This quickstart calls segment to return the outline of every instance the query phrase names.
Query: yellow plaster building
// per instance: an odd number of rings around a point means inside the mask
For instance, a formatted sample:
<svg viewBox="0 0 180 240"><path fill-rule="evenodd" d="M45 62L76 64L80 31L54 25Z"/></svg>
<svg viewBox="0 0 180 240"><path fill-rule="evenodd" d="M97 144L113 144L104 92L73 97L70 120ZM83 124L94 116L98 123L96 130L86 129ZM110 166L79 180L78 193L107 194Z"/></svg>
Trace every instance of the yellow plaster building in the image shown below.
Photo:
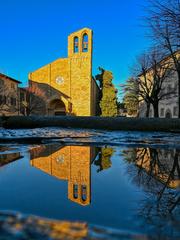
<svg viewBox="0 0 180 240"><path fill-rule="evenodd" d="M161 90L159 94L159 97L165 94L167 94L165 96L161 98L158 105L159 107L158 111L160 119L161 118L178 118L178 107L179 103L178 98L178 76L176 70L175 72L174 62L171 55L169 55L163 59L153 67L153 66L148 69L147 70L145 76L142 73L138 76L141 82L145 83L139 86L142 91L143 91L143 87L151 93L154 85L153 83L153 79L155 75L159 76L163 76L165 74L167 75L163 81L162 82ZM139 117L146 117L147 106L146 102L141 98L143 97L139 97ZM149 115L149 117L154 117L154 110L152 104L150 104ZM174 53L175 58L180 58L180 52L179 50L175 52ZM168 74L166 72L168 68Z"/></svg>
<svg viewBox="0 0 180 240"><path fill-rule="evenodd" d="M92 29L85 28L73 33L68 36L68 57L58 59L35 71L29 74L29 85L32 86L33 85L45 93L44 102L44 108L39 112L34 111L33 114L54 115L64 115L87 116L92 116L97 114L97 108L99 88L96 82L92 76L92 55L93 45L92 47L93 36Z"/></svg>

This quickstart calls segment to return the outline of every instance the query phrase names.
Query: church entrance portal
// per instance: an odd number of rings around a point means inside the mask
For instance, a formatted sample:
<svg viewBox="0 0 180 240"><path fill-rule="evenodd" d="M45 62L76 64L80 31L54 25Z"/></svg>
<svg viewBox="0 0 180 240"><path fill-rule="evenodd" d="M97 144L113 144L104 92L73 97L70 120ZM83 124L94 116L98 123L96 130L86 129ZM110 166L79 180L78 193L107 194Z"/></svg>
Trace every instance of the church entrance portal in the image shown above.
<svg viewBox="0 0 180 240"><path fill-rule="evenodd" d="M66 115L66 111L65 104L60 99L56 99L52 101L51 100L49 111L49 115L56 115L54 116Z"/></svg>

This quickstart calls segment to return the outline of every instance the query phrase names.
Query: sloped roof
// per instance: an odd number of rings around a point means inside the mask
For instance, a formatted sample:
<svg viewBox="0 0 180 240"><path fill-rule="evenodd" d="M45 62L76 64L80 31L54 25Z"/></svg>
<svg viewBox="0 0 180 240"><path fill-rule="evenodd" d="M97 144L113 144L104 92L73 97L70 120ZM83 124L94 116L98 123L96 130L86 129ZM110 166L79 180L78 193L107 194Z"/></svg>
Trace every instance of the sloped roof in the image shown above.
<svg viewBox="0 0 180 240"><path fill-rule="evenodd" d="M164 63L170 59L172 59L172 54L168 54L168 55L163 58L163 59L158 62L158 64ZM178 51L173 52L173 55L180 54L180 50L176 50ZM151 69L154 67L153 66L149 67L146 71L147 74L150 70L151 72ZM141 73L137 75L137 77L141 77L143 75L142 71Z"/></svg>
<svg viewBox="0 0 180 240"><path fill-rule="evenodd" d="M4 80L5 79L6 80L7 79L15 82L19 84L23 82L21 82L19 81L6 75L2 73L0 73L0 78Z"/></svg>

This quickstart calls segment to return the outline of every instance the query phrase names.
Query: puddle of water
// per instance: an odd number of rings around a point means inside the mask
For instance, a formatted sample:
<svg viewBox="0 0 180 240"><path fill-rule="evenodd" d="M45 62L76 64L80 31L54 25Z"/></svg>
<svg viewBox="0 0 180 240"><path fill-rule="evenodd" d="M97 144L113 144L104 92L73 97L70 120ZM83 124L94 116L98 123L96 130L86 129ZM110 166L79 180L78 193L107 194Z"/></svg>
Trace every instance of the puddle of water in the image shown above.
<svg viewBox="0 0 180 240"><path fill-rule="evenodd" d="M88 145L84 146L72 145L67 146L57 143L51 143L35 146L29 146L27 149L19 147L11 152L5 151L0 155L0 210L11 210L56 219L85 221L89 223L122 230L128 232L139 233L161 237L165 237L176 238L180 237L180 197L179 193L180 181L180 150L172 148L127 147L123 146L92 146Z"/></svg>

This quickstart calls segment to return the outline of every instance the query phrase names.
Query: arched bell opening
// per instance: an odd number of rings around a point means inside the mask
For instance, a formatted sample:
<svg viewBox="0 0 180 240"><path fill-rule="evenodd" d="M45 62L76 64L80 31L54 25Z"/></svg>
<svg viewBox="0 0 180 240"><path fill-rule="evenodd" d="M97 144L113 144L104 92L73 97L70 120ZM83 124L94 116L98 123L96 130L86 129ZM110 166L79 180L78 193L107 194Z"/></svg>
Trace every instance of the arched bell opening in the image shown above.
<svg viewBox="0 0 180 240"><path fill-rule="evenodd" d="M78 37L74 37L74 47L73 45L74 51L73 49L74 53L78 53L79 51L79 41Z"/></svg>
<svg viewBox="0 0 180 240"><path fill-rule="evenodd" d="M85 33L82 38L82 52L88 52L88 46L89 48L88 44L89 45L88 41L88 37L87 33Z"/></svg>

